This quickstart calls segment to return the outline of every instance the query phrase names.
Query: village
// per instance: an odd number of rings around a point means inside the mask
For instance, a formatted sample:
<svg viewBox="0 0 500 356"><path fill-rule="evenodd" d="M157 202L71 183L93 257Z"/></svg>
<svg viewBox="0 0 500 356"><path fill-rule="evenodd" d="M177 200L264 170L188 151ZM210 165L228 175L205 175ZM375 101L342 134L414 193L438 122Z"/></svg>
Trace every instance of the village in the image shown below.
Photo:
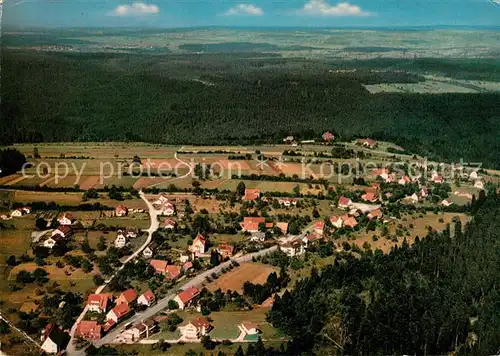
<svg viewBox="0 0 500 356"><path fill-rule="evenodd" d="M484 195L485 185L496 182L496 174L466 168L453 179L447 178L446 171L427 170L420 158L378 149L388 145L368 138L359 140L339 150L344 154L360 156L381 162L404 158L406 162L402 170L380 165L353 180L340 183L325 180L312 165L310 177L298 178L295 159L299 155L322 159L317 162L335 166L339 148L334 145L335 135L326 131L319 145L314 142L297 142L290 136L283 140L290 160L286 161L263 148L252 153L268 157L263 169L257 166L237 179L218 171L207 177L198 163L190 164L183 177L169 178L166 186L157 178L139 178L134 186L137 190L85 186L83 201L74 199L80 192L31 192L12 177L2 178L1 186L12 195L11 210L1 212L0 241L8 241L15 231L31 231L26 249L3 252L10 269L5 277L9 286L0 297L11 305L21 302L19 311L3 312L21 324L40 325L37 345L47 353L79 354L90 345L154 345L161 341L174 345L199 344L209 348L215 344L246 343L264 339L270 342L285 342L287 337L269 325L264 316L275 294L281 294L313 269L322 267L347 254L379 250L387 252L393 247L425 237L428 232L446 229L454 222L467 223L467 209ZM186 161L188 156L200 157L202 149L176 150L173 159ZM242 152L238 150L222 166L237 162L252 169L249 160L238 160ZM228 156L225 150L216 154L204 154L214 161L217 155ZM411 176L408 167L411 162L420 174ZM42 294L26 297L28 290L40 290Z"/></svg>

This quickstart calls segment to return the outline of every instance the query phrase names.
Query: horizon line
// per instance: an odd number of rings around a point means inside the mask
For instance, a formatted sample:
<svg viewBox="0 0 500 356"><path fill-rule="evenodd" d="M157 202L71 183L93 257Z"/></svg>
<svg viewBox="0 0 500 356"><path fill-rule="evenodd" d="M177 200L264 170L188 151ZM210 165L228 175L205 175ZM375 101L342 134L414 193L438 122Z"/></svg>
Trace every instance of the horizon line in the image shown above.
<svg viewBox="0 0 500 356"><path fill-rule="evenodd" d="M397 30L406 29L410 30L415 29L432 29L436 28L463 29L496 29L500 30L500 25L449 25L445 24L425 25L372 25L368 26L356 25L330 26L281 26L277 25L273 26L237 26L215 25L191 26L175 26L171 27L163 26L101 26L95 26L91 25L87 26L46 25L6 25L3 26L3 32L13 29L70 29L77 29L81 30L88 29L127 29L162 30L217 29L277 29L289 30L294 29L317 30L336 29L376 29Z"/></svg>

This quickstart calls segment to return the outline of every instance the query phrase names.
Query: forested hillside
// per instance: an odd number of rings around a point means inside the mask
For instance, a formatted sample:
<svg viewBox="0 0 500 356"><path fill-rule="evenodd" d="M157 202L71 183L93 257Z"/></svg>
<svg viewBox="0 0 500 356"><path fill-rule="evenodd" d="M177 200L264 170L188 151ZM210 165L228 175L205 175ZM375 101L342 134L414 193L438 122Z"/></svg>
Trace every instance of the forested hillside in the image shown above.
<svg viewBox="0 0 500 356"><path fill-rule="evenodd" d="M456 231L452 237L448 229L441 234L433 233L410 247L406 244L387 255L379 253L341 260L297 284L293 290L277 298L269 315L269 321L294 338L289 349L322 355L342 354L415 354L424 355L456 353L477 355L498 354L500 350L500 309L497 304L500 299L500 276L498 269L500 262L500 198L490 195L478 210L472 223L468 225L462 234L460 222L449 230Z"/></svg>
<svg viewBox="0 0 500 356"><path fill-rule="evenodd" d="M369 94L361 84L366 83L419 81L419 77L402 73L369 73L364 62L359 62L364 69L353 74L333 74L328 69L340 68L338 63L287 60L258 54L184 55L75 54L29 53L4 49L2 63L0 145L15 142L65 141L117 141L124 140L176 144L243 144L257 141L280 142L285 135L292 134L302 138L317 138L326 130L332 130L345 139L358 135L391 140L412 152L439 159L481 162L489 166L499 167L500 133L500 94L445 94L441 95Z"/></svg>

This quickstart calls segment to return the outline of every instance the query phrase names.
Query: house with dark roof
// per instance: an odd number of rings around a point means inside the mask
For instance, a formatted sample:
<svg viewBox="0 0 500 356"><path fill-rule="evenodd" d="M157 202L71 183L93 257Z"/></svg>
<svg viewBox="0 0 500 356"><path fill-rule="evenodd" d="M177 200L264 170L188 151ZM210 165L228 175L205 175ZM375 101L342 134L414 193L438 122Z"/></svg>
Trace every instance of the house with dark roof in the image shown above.
<svg viewBox="0 0 500 356"><path fill-rule="evenodd" d="M52 353L56 354L65 349L70 339L69 334L61 330L57 325L53 323L49 323L44 329L42 333L41 339L42 343L41 348L47 353Z"/></svg>

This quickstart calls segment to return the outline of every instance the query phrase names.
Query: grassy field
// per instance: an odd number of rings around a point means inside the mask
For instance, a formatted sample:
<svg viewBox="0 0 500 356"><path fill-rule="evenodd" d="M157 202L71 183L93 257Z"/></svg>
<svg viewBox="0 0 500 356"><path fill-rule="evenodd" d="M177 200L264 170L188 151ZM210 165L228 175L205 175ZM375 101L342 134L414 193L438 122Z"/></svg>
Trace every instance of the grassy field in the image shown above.
<svg viewBox="0 0 500 356"><path fill-rule="evenodd" d="M242 292L243 284L247 281L258 284L265 283L269 274L273 272L278 272L276 269L266 265L255 263L243 263L238 267L227 273L222 275L216 280L209 284L207 287L210 291L214 291L220 288L223 291L231 290L236 291L241 294Z"/></svg>
<svg viewBox="0 0 500 356"><path fill-rule="evenodd" d="M464 227L469 217L463 214L453 213L443 213L435 214L429 212L421 217L416 214L413 216L406 216L402 219L388 224L389 232L388 236L392 236L396 235L397 230L407 231L403 235L398 237L398 242L393 242L386 238L381 236L381 232L379 228L374 232L369 232L363 231L355 235L355 239L349 242L357 244L361 249L365 241L371 245L372 250L379 249L386 253L393 247L397 245L401 246L404 236L409 244L413 243L416 237L423 238L428 234L429 228L438 231L442 231L452 220L455 216L459 217ZM374 234L379 237L378 241L373 241ZM346 241L346 237L337 242Z"/></svg>
<svg viewBox="0 0 500 356"><path fill-rule="evenodd" d="M147 207L142 199L137 198L120 201L108 199L106 193L100 193L100 198L90 200L87 202L82 202L82 193L64 192L42 192L18 190L12 192L11 201L14 202L24 203L37 202L54 202L60 205L77 205L85 203L99 203L106 206L114 207L118 205L123 205L129 208L142 209L147 209Z"/></svg>

